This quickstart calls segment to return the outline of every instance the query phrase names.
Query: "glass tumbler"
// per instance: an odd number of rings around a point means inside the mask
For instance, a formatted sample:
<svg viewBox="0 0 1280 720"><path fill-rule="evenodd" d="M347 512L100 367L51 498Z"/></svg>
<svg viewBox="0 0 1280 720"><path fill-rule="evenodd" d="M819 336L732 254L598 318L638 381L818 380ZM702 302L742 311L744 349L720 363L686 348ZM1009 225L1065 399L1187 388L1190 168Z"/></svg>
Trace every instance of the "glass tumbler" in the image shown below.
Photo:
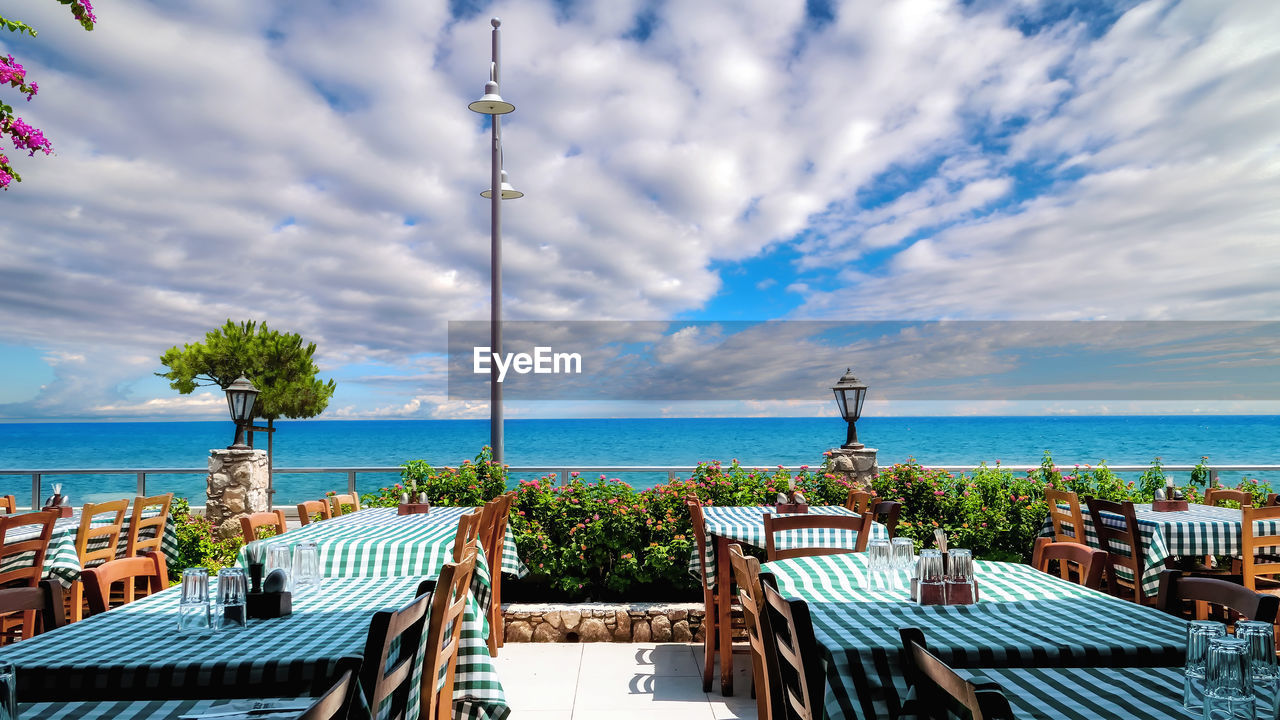
<svg viewBox="0 0 1280 720"><path fill-rule="evenodd" d="M215 620L217 629L240 629L247 626L246 600L247 592L247 582L243 568L222 568L218 573L217 602Z"/></svg>
<svg viewBox="0 0 1280 720"><path fill-rule="evenodd" d="M1240 621L1235 624L1235 636L1248 642L1255 700L1260 711L1268 711L1267 717L1275 717L1276 713L1274 708L1280 676L1275 649L1274 627L1271 623L1256 621Z"/></svg>
<svg viewBox="0 0 1280 720"><path fill-rule="evenodd" d="M915 567L914 542L909 538L899 537L891 540L891 565L894 572L895 581L899 583L901 588L906 589L910 581L910 576Z"/></svg>
<svg viewBox="0 0 1280 720"><path fill-rule="evenodd" d="M1236 718L1251 720L1255 719L1252 675L1250 661L1250 653L1247 641L1238 637L1220 636L1209 640L1205 668L1204 693L1204 720L1228 720Z"/></svg>
<svg viewBox="0 0 1280 720"><path fill-rule="evenodd" d="M313 541L305 541L298 544L293 551L292 566L292 582L295 592L301 592L319 589L321 584L319 564L319 552L317 544Z"/></svg>
<svg viewBox="0 0 1280 720"><path fill-rule="evenodd" d="M179 631L183 633L202 632L211 629L208 570L202 567L186 568L182 576L182 593L179 608Z"/></svg>
<svg viewBox="0 0 1280 720"><path fill-rule="evenodd" d="M973 584L974 580L974 566L971 551L967 549L953 549L948 554L946 583L947 603L952 604L970 604L974 602Z"/></svg>
<svg viewBox="0 0 1280 720"><path fill-rule="evenodd" d="M943 572L942 553L936 549L926 549L921 551L917 563L919 605L941 605L946 603L946 591Z"/></svg>
<svg viewBox="0 0 1280 720"><path fill-rule="evenodd" d="M868 589L876 587L878 578L883 578L890 569L891 555L891 546L888 540L882 539L869 540L867 548L867 585Z"/></svg>
<svg viewBox="0 0 1280 720"><path fill-rule="evenodd" d="M1203 697L1206 659L1210 640L1225 636L1226 630L1224 623L1212 621L1196 620L1189 623L1187 634L1186 659L1184 670L1183 706L1190 711L1203 707Z"/></svg>
<svg viewBox="0 0 1280 720"><path fill-rule="evenodd" d="M281 542L268 544L264 577L269 577L275 569L280 569L286 576L284 591L291 591L293 586L291 574L292 566L291 550L288 544Z"/></svg>
<svg viewBox="0 0 1280 720"><path fill-rule="evenodd" d="M13 664L6 662L0 662L0 720L18 720L16 697L16 669Z"/></svg>

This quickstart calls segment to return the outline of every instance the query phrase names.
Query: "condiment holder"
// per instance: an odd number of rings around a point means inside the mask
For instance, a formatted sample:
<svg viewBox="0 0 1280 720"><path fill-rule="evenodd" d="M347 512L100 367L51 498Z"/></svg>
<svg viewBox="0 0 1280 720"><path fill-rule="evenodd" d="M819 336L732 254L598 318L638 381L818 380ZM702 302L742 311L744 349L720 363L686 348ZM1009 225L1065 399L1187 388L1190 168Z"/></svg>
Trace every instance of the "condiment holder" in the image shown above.
<svg viewBox="0 0 1280 720"><path fill-rule="evenodd" d="M779 514L802 514L808 512L809 506L802 493L794 490L790 490L784 493L782 492L778 493L776 500L776 512Z"/></svg>
<svg viewBox="0 0 1280 720"><path fill-rule="evenodd" d="M1183 498L1182 493L1175 486L1173 480L1169 478L1164 489L1157 489L1152 504L1152 510L1156 512L1176 512L1189 510L1189 502Z"/></svg>
<svg viewBox="0 0 1280 720"><path fill-rule="evenodd" d="M280 567L273 568L272 572L264 578L265 567L264 558L266 547L263 543L250 543L246 548L248 562L250 588L246 595L245 612L249 618L260 619L268 619L282 617L291 614L291 593L287 590L288 582L287 571Z"/></svg>
<svg viewBox="0 0 1280 720"><path fill-rule="evenodd" d="M970 575L967 582L956 583L949 581L951 569L951 553L934 549L921 551L918 561L916 574L910 580L910 599L923 606L936 605L965 605L974 604L979 601L979 584L972 570L972 558L968 550L957 550L957 559L964 557L963 563L968 563ZM920 577L922 570L931 562L937 563L941 568L938 582L922 583Z"/></svg>

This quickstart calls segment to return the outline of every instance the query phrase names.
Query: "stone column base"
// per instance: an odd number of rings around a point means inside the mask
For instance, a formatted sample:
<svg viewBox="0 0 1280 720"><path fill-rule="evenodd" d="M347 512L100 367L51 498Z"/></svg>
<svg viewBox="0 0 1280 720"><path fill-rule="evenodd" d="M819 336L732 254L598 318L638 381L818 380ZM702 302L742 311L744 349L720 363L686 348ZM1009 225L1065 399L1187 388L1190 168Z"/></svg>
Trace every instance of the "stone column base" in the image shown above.
<svg viewBox="0 0 1280 720"><path fill-rule="evenodd" d="M217 536L224 538L241 535L240 517L253 513L267 511L269 475L267 454L264 450L246 449L215 449L210 451L208 463L206 517L211 523Z"/></svg>
<svg viewBox="0 0 1280 720"><path fill-rule="evenodd" d="M827 459L825 463L825 471L833 474L849 483L853 487L869 491L872 482L878 474L877 457L877 449L864 447L859 449L834 448L827 452Z"/></svg>
<svg viewBox="0 0 1280 720"><path fill-rule="evenodd" d="M625 604L585 603L559 605L553 604L503 605L506 626L504 642L609 642L630 643L701 642L705 628L703 621L704 609L702 603L647 603Z"/></svg>

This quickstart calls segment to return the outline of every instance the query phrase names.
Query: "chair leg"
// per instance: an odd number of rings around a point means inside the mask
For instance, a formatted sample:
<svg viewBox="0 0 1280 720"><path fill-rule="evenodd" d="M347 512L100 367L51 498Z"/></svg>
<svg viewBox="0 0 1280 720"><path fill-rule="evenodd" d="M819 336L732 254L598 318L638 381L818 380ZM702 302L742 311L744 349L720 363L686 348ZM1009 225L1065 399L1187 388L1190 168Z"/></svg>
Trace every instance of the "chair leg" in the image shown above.
<svg viewBox="0 0 1280 720"><path fill-rule="evenodd" d="M75 580L72 585L70 594L68 620L70 622L77 622L83 619L83 605L84 601L83 590L83 583L79 580Z"/></svg>
<svg viewBox="0 0 1280 720"><path fill-rule="evenodd" d="M704 588L704 611L703 626L704 638L703 642L704 648L703 692L711 692L715 657L717 647L718 629L716 620L717 608L711 593Z"/></svg>
<svg viewBox="0 0 1280 720"><path fill-rule="evenodd" d="M718 594L717 603L719 623L719 652L721 668L721 692L723 696L731 696L733 692L732 627L730 605L731 578L728 563L724 563L717 575ZM728 540L722 537L717 537L717 559L729 557Z"/></svg>

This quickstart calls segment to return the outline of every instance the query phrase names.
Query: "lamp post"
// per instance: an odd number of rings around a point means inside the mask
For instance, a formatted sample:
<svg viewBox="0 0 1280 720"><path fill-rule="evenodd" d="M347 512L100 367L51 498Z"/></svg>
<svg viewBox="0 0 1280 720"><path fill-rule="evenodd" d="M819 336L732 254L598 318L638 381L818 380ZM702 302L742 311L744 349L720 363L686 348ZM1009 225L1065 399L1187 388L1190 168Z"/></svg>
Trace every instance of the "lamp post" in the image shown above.
<svg viewBox="0 0 1280 720"><path fill-rule="evenodd" d="M259 390L242 374L237 380L227 387L225 391L231 416L236 425L236 432L234 442L228 449L241 450L250 449L245 440L245 427L251 423L253 415L253 410Z"/></svg>
<svg viewBox="0 0 1280 720"><path fill-rule="evenodd" d="M500 116L514 111L514 106L502 99L499 93L500 63L500 18L491 18L492 32L492 46L490 79L485 85L484 94L480 99L469 104L469 110L490 116L492 140L491 149L491 186L481 196L491 200L491 335L490 352L500 357L502 352L501 311L501 200L519 198L524 194L511 187L502 168L502 156ZM490 444L493 450L493 461L503 463L503 420L502 391L497 364L491 363L490 387L491 391L490 409L491 433Z"/></svg>
<svg viewBox="0 0 1280 720"><path fill-rule="evenodd" d="M857 440L856 423L860 416L867 391L867 385L858 380L853 374L849 368L832 389L841 414L848 424L848 428L846 441L842 448L849 449L860 449L864 446Z"/></svg>

